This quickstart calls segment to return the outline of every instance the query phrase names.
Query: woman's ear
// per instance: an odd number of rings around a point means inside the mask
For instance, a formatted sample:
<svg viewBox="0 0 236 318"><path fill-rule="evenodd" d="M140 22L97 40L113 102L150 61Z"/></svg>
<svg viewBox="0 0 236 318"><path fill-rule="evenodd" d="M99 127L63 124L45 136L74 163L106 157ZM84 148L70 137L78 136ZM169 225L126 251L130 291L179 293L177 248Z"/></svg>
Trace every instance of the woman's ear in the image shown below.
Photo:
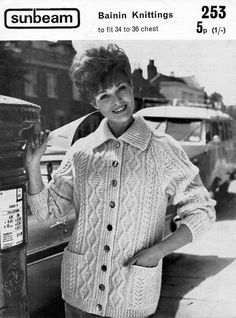
<svg viewBox="0 0 236 318"><path fill-rule="evenodd" d="M130 85L132 89L134 89L133 82L132 78L130 84Z"/></svg>
<svg viewBox="0 0 236 318"><path fill-rule="evenodd" d="M98 107L97 107L95 99L92 99L91 103L92 107L95 107L93 108L98 109Z"/></svg>

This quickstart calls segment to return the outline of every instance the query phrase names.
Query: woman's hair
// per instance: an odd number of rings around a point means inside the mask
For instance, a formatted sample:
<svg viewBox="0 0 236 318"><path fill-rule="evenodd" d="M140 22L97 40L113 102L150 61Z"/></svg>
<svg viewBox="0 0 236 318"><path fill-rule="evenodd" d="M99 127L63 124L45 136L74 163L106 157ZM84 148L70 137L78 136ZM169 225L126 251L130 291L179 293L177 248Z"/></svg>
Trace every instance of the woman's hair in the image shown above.
<svg viewBox="0 0 236 318"><path fill-rule="evenodd" d="M106 48L102 46L98 48L93 48L86 50L84 54L80 55L76 54L72 63L70 71L71 78L74 82L79 92L79 98L82 100L93 104L95 95L97 94L100 88L107 88L118 80L128 82L131 86L131 68L129 60L127 56L123 50L114 44L109 44Z"/></svg>

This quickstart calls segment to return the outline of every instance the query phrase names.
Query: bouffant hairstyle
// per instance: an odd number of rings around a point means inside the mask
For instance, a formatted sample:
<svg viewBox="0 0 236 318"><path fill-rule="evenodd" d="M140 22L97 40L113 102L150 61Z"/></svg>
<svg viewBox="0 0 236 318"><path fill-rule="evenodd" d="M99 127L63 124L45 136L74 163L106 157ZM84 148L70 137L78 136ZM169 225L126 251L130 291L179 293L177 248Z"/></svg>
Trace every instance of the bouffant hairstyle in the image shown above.
<svg viewBox="0 0 236 318"><path fill-rule="evenodd" d="M80 100L87 102L95 106L95 102L94 98L100 89L105 89L118 81L122 81L128 82L131 86L131 68L129 60L127 56L123 50L114 44L109 44L106 48L102 46L98 48L93 48L86 50L83 55L76 54L73 60L70 71L70 75L75 84L78 89L79 95Z"/></svg>

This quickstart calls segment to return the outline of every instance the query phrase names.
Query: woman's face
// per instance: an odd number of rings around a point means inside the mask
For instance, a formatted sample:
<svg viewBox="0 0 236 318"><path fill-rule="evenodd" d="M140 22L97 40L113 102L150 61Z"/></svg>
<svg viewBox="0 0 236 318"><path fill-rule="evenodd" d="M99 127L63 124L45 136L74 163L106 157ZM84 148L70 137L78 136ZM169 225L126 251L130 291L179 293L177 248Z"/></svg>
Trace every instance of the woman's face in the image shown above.
<svg viewBox="0 0 236 318"><path fill-rule="evenodd" d="M106 117L108 121L114 125L124 125L130 122L134 109L135 105L132 87L127 82L119 81L120 82L114 83L110 87L106 88L101 88L96 95L95 98L96 107L98 108L105 118Z"/></svg>

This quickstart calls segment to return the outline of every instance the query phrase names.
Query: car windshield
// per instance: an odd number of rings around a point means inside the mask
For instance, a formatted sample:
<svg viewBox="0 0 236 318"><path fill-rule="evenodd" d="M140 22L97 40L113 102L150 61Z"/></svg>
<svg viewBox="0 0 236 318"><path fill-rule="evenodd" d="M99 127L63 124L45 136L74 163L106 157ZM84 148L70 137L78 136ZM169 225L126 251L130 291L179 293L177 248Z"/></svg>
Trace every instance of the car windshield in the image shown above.
<svg viewBox="0 0 236 318"><path fill-rule="evenodd" d="M158 131L165 132L173 137L177 140L179 141L194 142L199 142L201 139L202 121L198 119L189 119L175 118L171 118L153 117L145 116L144 118L153 129L157 129Z"/></svg>

